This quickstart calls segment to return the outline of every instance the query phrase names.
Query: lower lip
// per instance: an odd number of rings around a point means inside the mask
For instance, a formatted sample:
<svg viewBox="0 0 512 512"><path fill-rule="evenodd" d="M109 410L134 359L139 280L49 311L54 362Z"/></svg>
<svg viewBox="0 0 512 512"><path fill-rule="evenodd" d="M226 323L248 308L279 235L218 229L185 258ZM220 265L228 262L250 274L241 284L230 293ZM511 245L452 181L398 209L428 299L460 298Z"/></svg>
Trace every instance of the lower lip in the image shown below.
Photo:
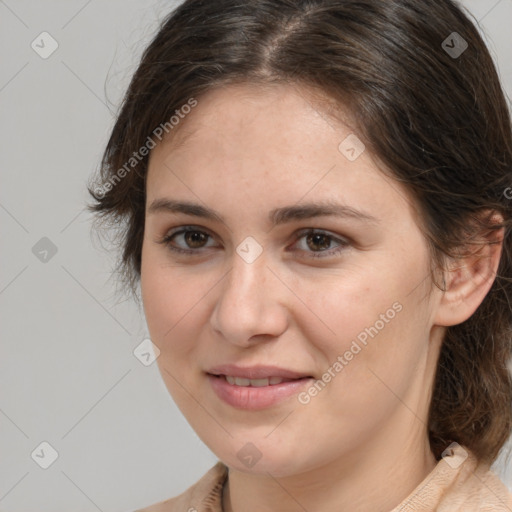
<svg viewBox="0 0 512 512"><path fill-rule="evenodd" d="M228 404L236 408L248 410L260 410L276 404L296 394L307 385L308 385L315 379L309 378L304 378L291 381L283 382L279 384L259 387L247 386L238 386L233 384L229 384L224 377L217 377L207 373L207 376L213 389L219 398Z"/></svg>

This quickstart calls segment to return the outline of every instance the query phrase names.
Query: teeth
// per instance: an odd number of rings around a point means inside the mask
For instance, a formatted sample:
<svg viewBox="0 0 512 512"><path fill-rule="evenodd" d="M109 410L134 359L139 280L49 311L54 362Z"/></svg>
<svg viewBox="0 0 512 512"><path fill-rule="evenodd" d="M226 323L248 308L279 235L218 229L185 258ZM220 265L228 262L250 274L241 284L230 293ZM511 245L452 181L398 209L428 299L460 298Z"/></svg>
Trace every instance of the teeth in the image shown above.
<svg viewBox="0 0 512 512"><path fill-rule="evenodd" d="M246 387L250 386L255 387L261 387L271 385L275 385L280 383L284 381L285 379L278 377L274 377L258 379L252 379L242 378L230 376L224 376L229 384L234 385Z"/></svg>
<svg viewBox="0 0 512 512"><path fill-rule="evenodd" d="M264 378L262 379L251 379L250 381L250 385L254 387L268 386L269 384L269 380L268 378Z"/></svg>

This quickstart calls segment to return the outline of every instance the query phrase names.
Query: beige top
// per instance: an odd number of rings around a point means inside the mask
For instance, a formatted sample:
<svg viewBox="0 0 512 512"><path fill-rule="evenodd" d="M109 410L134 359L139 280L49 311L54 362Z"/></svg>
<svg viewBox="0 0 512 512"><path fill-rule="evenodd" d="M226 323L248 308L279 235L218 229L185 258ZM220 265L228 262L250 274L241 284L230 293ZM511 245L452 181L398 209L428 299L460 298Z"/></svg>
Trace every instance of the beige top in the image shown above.
<svg viewBox="0 0 512 512"><path fill-rule="evenodd" d="M455 445L450 456L441 459L433 470L414 490L411 494L389 512L512 512L512 495L502 481L487 466L478 464L474 456L459 445ZM228 469L220 460L198 481L178 496L134 512L223 512L222 503L222 492L228 476Z"/></svg>

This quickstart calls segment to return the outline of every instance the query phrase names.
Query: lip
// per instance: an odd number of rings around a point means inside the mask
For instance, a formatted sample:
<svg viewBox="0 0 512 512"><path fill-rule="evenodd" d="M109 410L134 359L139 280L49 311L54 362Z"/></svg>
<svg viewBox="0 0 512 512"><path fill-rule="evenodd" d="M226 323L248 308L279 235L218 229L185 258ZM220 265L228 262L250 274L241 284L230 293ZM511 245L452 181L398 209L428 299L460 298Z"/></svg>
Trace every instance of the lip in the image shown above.
<svg viewBox="0 0 512 512"><path fill-rule="evenodd" d="M275 366L265 366L261 365L248 367L243 367L230 364L216 366L207 371L207 373L215 375L227 375L235 377L254 379L259 379L274 376L282 378L295 379L310 377L312 377L306 373L302 373Z"/></svg>
<svg viewBox="0 0 512 512"><path fill-rule="evenodd" d="M223 365L210 369L207 373L208 380L213 390L220 399L234 408L246 410L261 410L280 403L301 391L305 387L315 380L310 376L301 373L273 366L239 367L235 365ZM258 387L246 386L238 386L227 382L225 375L244 378L255 379L273 376L292 380L278 384Z"/></svg>

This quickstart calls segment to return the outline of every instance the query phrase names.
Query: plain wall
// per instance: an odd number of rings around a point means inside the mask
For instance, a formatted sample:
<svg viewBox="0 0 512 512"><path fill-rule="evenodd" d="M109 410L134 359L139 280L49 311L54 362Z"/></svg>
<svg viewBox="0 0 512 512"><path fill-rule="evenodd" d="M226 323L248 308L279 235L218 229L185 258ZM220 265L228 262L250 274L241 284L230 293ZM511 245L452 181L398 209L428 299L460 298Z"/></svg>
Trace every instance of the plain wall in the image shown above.
<svg viewBox="0 0 512 512"><path fill-rule="evenodd" d="M115 255L106 253L91 233L91 217L85 210L87 180L97 167L123 93L142 51L163 18L177 3L151 0L43 0L0 0L0 90L1 170L0 209L2 252L0 276L1 338L0 379L0 510L5 512L128 511L174 496L199 479L217 460L190 428L168 394L155 364L145 367L132 352L148 334L141 311L133 302L120 300L110 277ZM512 98L512 0L470 0L463 2L477 18L495 58L508 96ZM56 449L59 458L47 469L42 469L30 455L45 441ZM30 46L34 39L40 52L50 51L52 42L47 35L43 46L38 37L45 30L59 44L56 52L44 59ZM499 463L496 469L512 490L512 470Z"/></svg>

